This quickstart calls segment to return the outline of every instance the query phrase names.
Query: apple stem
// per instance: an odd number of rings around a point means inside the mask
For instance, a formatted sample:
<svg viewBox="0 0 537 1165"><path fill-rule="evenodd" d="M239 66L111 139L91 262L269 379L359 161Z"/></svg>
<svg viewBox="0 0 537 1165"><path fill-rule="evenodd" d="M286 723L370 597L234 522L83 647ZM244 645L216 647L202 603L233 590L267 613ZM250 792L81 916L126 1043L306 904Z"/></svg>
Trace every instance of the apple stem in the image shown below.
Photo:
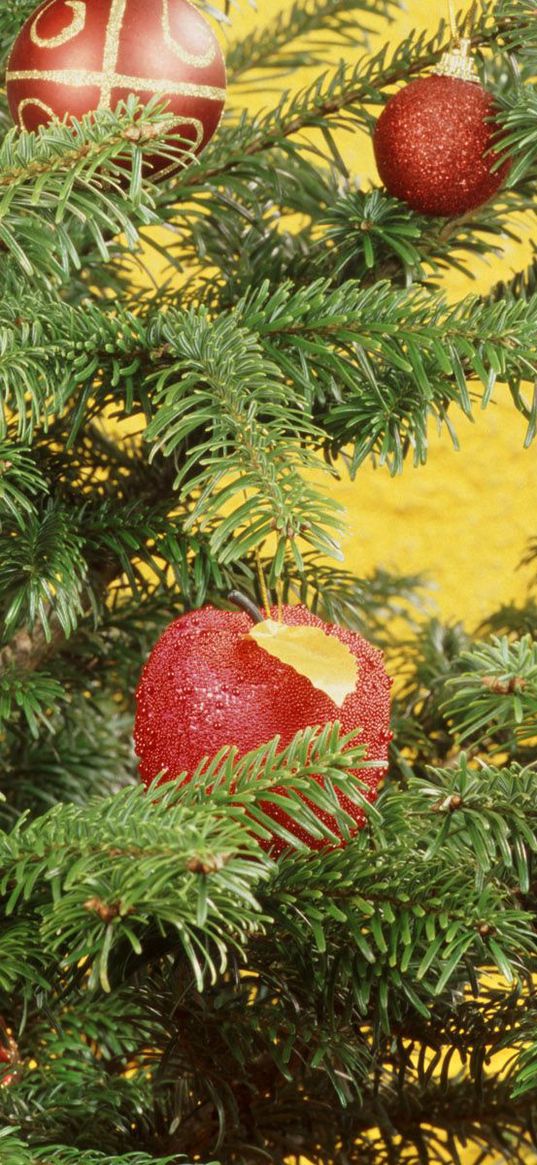
<svg viewBox="0 0 537 1165"><path fill-rule="evenodd" d="M253 600L241 592L233 589L228 596L228 600L251 617L254 623L258 623L263 622L266 616L262 613Z"/></svg>

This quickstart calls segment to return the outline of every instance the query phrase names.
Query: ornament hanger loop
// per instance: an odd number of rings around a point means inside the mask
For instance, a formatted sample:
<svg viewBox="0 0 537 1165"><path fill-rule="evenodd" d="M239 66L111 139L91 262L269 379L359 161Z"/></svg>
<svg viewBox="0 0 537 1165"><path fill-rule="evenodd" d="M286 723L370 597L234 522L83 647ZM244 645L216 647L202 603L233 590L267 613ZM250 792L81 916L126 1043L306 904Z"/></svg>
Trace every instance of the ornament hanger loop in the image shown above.
<svg viewBox="0 0 537 1165"><path fill-rule="evenodd" d="M479 76L474 59L471 53L471 38L459 36L454 0L448 0L449 21L451 32L451 43L449 48L442 56L436 70L437 74L451 77L470 82L479 83Z"/></svg>
<svg viewBox="0 0 537 1165"><path fill-rule="evenodd" d="M454 0L448 0L449 19L451 31L452 45L457 46L459 42L459 35L454 4Z"/></svg>

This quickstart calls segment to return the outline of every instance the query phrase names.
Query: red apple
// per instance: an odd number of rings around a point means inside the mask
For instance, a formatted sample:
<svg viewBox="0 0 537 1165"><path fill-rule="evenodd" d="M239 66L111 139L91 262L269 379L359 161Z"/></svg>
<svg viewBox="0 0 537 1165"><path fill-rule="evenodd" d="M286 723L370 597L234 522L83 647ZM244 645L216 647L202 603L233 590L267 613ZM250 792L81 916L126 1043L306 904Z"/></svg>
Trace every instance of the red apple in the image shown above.
<svg viewBox="0 0 537 1165"><path fill-rule="evenodd" d="M339 707L306 677L268 653L247 635L254 623L247 613L232 613L207 606L176 619L161 636L145 664L137 690L137 708L134 737L142 778L147 784L164 771L163 781L173 779L183 772L192 773L203 758L213 756L223 745L235 745L242 755L279 735L283 749L300 729L339 720L345 733L360 729L368 760L386 761L389 741L389 693L391 682L384 669L382 653L353 631L325 623L302 606L284 606L282 616L284 624L315 626L346 644L359 663L356 687ZM314 850L327 844L298 827L279 806L265 805L267 812ZM362 770L373 801L386 766ZM365 818L361 809L343 794L337 793L341 804L360 827ZM285 847L279 837L266 844L276 854ZM324 813L327 823L341 837L332 817ZM316 816L323 817L323 811L315 808Z"/></svg>

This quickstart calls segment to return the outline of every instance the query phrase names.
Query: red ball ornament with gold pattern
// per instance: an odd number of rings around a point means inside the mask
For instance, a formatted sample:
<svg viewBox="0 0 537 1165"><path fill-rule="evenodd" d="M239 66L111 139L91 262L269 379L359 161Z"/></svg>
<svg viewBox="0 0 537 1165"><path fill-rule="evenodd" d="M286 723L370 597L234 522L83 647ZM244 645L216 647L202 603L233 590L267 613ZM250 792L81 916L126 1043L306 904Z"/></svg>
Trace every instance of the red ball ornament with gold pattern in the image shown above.
<svg viewBox="0 0 537 1165"><path fill-rule="evenodd" d="M112 110L132 93L144 104L156 96L167 103L167 111L174 115L173 136L184 138L188 149L199 154L217 129L224 104L226 80L224 60L216 37L205 17L186 0L56 0L45 0L26 21L13 47L7 67L7 94L12 115L22 128L33 130L55 118L68 119L101 110ZM170 169L170 158L151 155L152 176L163 177Z"/></svg>
<svg viewBox="0 0 537 1165"><path fill-rule="evenodd" d="M388 192L422 214L446 217L463 214L483 204L497 192L509 171L509 161L496 168L497 154L491 148L498 139L498 132L494 122L495 105L493 97L481 84L472 58L468 55L469 41L461 40L458 47L444 55L436 73L414 80L390 98L376 124L373 141L378 172Z"/></svg>

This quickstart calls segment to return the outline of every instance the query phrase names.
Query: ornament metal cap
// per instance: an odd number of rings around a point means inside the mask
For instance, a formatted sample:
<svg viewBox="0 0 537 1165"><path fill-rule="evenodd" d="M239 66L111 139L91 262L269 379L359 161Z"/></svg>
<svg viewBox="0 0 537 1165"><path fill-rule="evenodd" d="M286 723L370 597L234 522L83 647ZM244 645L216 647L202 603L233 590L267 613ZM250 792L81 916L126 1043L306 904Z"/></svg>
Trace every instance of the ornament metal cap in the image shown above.
<svg viewBox="0 0 537 1165"><path fill-rule="evenodd" d="M443 55L435 71L439 75L452 77L469 82L479 83L480 80L474 57L470 55L471 40L467 38L459 38Z"/></svg>

